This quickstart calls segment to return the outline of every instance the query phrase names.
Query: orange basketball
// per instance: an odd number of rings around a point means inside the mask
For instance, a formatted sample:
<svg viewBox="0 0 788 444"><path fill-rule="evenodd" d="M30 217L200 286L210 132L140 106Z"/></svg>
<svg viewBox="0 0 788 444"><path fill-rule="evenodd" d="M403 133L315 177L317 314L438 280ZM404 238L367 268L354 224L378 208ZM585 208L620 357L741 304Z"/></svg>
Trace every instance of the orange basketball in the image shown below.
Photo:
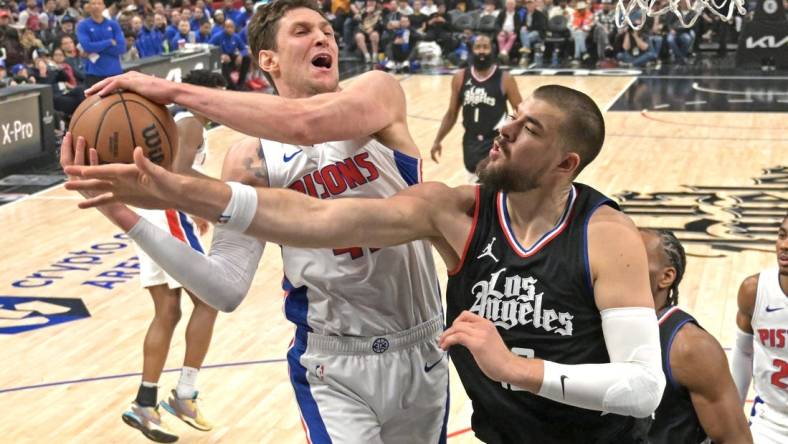
<svg viewBox="0 0 788 444"><path fill-rule="evenodd" d="M133 163L133 151L136 146L141 146L146 157L162 167L169 169L173 161L178 145L178 136L176 123L165 107L157 104L137 94L129 92L117 92L103 97L96 95L86 98L74 112L69 128L75 140L80 136L85 138L88 148L93 148L97 150L100 163Z"/></svg>

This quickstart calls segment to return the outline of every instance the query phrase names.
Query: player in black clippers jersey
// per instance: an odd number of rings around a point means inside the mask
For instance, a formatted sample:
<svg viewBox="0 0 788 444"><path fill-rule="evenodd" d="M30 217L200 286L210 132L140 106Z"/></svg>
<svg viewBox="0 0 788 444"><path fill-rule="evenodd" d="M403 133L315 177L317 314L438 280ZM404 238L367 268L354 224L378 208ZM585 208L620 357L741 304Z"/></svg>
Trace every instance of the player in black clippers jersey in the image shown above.
<svg viewBox="0 0 788 444"><path fill-rule="evenodd" d="M651 288L657 310L663 359L663 370L667 378L667 384L649 434L649 444L698 444L710 437L715 443L751 443L752 439L745 417L739 405L738 393L728 368L725 353L716 339L704 330L692 316L677 307L679 292L678 288L685 271L686 258L683 247L671 231L640 229L648 255Z"/></svg>
<svg viewBox="0 0 788 444"><path fill-rule="evenodd" d="M324 248L354 246L384 248L418 239L430 239L450 270L447 298L449 328L441 335L440 346L449 351L473 405L472 426L478 438L489 443L545 444L590 443L640 443L646 440L647 424L634 418L650 418L661 399L664 386L657 321L649 286L647 257L642 239L633 222L600 193L573 180L596 157L604 141L604 117L592 99L579 91L554 84L540 87L519 106L513 119L504 125L487 158L479 166L481 185L452 188L438 182L417 184L387 199L352 199L319 200L290 190L272 190L173 175L141 157L139 165L111 165L65 169L71 175L110 180L69 182L66 188L110 192L111 199L143 205L167 205L223 223L228 228L280 244ZM106 197L89 200L82 207L106 203ZM117 219L115 223L127 230L133 222ZM297 212L302 218L297 225L287 215ZM439 361L429 361L422 367L426 373Z"/></svg>
<svg viewBox="0 0 788 444"><path fill-rule="evenodd" d="M464 133L463 138L463 155L465 168L470 174L475 174L478 163L486 157L497 134L497 127L505 117L507 112L507 99L513 110L517 108L522 100L520 93L512 76L493 63L494 57L491 38L486 35L478 35L474 41L472 49L472 66L457 72L452 78L452 92L449 107L443 118L431 150L431 158L437 163L442 152L441 142L450 131L456 122L460 109L462 109Z"/></svg>

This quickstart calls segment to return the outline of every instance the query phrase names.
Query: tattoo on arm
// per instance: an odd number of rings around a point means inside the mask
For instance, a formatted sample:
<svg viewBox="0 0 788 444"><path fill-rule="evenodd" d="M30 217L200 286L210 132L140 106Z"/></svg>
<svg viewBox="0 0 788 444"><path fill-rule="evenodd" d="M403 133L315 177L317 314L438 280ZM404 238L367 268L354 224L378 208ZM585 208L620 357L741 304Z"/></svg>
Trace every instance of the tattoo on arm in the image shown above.
<svg viewBox="0 0 788 444"><path fill-rule="evenodd" d="M244 175L251 181L250 185L265 186L269 186L268 173L264 153L262 147L258 147L256 151L256 158L250 157L245 157L242 159L242 163L244 171Z"/></svg>

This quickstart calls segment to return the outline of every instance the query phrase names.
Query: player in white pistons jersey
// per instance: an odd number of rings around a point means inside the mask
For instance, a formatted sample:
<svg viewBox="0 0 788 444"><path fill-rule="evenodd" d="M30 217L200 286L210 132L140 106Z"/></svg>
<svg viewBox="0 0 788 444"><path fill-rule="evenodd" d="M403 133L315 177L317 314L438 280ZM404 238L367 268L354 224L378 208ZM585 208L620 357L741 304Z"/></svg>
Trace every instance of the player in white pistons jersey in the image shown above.
<svg viewBox="0 0 788 444"><path fill-rule="evenodd" d="M296 324L295 340L287 355L290 375L309 443L445 443L448 406L448 359L436 344L443 327L440 293L429 246L422 241L378 250L354 248L353 244L337 250L283 249L286 316ZM290 187L321 198L388 197L419 181L419 151L408 130L405 95L397 79L376 70L359 75L341 89L338 82L338 50L331 25L311 0L276 0L260 7L247 28L251 52L279 95L224 92L175 83L137 73L118 76L96 85L89 93L105 94L117 88L133 91L159 103L176 103L252 137L235 144L225 157L221 179L263 187ZM128 233L163 268L211 306L226 311L234 310L246 296L263 251L263 241L217 225L209 254L202 256L166 235L120 203L102 206L99 210ZM292 213L293 225L299 224L298 212Z"/></svg>
<svg viewBox="0 0 788 444"><path fill-rule="evenodd" d="M300 317L303 311L291 309L297 298L288 298L285 308L287 317L299 326L325 335L370 336L406 330L412 327L441 317L442 309L430 244L424 240L378 250L367 248L311 249L282 246L285 283L293 288L307 287L306 297L310 305L305 318ZM371 137L360 140L322 143L311 146L300 146L265 140L261 141L267 165L269 183L272 188L289 188L323 199L339 197L388 197L420 181L421 160L390 149Z"/></svg>
<svg viewBox="0 0 788 444"><path fill-rule="evenodd" d="M788 214L778 228L777 251L778 267L765 270L744 280L738 293L737 339L732 362L732 371L743 402L746 398L751 378L756 392L750 418L751 430L755 444L788 444Z"/></svg>

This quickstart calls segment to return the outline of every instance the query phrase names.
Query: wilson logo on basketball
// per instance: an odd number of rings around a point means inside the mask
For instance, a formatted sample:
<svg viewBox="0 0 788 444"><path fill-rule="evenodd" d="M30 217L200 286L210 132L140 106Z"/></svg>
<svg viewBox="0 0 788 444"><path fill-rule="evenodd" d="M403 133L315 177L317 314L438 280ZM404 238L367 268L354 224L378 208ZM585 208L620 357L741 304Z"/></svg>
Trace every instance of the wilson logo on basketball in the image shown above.
<svg viewBox="0 0 788 444"><path fill-rule="evenodd" d="M153 123L142 130L143 137L147 148L146 155L150 160L160 166L164 160L164 155L161 144L161 138L158 129Z"/></svg>
<svg viewBox="0 0 788 444"><path fill-rule="evenodd" d="M788 166L777 166L764 170L762 175L753 179L754 186L714 186L684 185L685 190L644 193L626 191L615 196L624 212L634 218L637 225L646 228L672 230L691 255L707 255L709 250L738 252L743 251L773 252L773 246L779 223L788 211ZM725 256L717 253L716 257Z"/></svg>

